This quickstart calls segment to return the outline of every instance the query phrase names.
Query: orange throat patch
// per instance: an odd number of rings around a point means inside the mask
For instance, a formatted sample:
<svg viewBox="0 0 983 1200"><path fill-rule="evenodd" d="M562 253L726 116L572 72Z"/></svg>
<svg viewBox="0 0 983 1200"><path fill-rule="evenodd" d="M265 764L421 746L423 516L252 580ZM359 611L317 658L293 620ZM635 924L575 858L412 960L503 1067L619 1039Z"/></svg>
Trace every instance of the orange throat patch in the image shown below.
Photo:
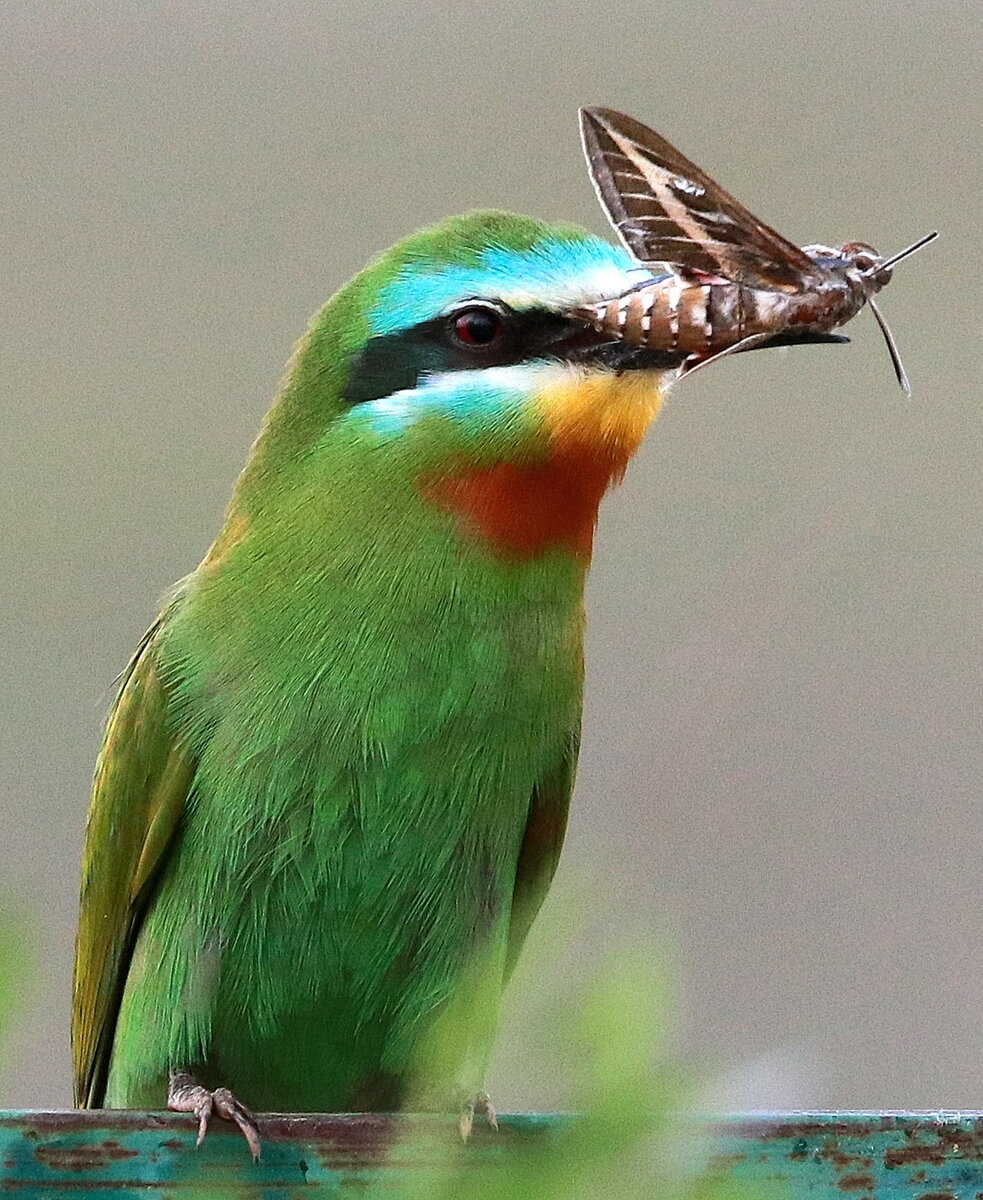
<svg viewBox="0 0 983 1200"><path fill-rule="evenodd" d="M430 480L424 487L424 495L439 508L455 517L463 534L484 538L505 557L532 558L553 547L562 547L589 561L600 501L612 480L610 464L586 463L579 466L571 461L562 460L524 466L503 462L486 468L467 470Z"/></svg>
<svg viewBox="0 0 983 1200"><path fill-rule="evenodd" d="M456 518L462 534L486 540L494 551L508 558L529 559L557 546L588 562L590 558L600 502L608 488L619 481L661 404L659 380L646 372L583 372L555 367L531 399L548 440L546 461L524 464L501 462L483 468L461 465L450 473L427 477L420 490L431 503Z"/></svg>

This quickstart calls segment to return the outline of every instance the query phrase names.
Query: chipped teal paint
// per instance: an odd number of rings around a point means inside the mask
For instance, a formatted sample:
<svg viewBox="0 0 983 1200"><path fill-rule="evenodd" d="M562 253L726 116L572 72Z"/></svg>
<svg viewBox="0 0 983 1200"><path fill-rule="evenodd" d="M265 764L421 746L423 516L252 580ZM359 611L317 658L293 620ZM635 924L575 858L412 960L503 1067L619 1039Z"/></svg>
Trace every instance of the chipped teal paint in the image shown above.
<svg viewBox="0 0 983 1200"><path fill-rule="evenodd" d="M276 1116L263 1118L264 1154L261 1164L251 1164L240 1137L219 1123L197 1152L189 1119L175 1114L59 1111L0 1114L0 1193L29 1198L84 1196L91 1200L118 1200L122 1197L246 1197L265 1200L363 1195L371 1188L393 1200L444 1174L448 1147L457 1152L454 1121L426 1117L344 1116ZM707 1136L710 1173L730 1180L744 1194L825 1200L976 1200L983 1191L983 1113L788 1113L731 1117L696 1131ZM553 1141L576 1120L565 1116L532 1114L503 1117L499 1135L480 1129L463 1153L488 1164L504 1160L518 1145ZM387 1154L395 1139L408 1137L394 1155Z"/></svg>
<svg viewBox="0 0 983 1200"><path fill-rule="evenodd" d="M196 1150L194 1124L188 1117L171 1113L97 1110L63 1111L0 1113L0 1192L25 1198L85 1197L89 1200L114 1200L140 1196L156 1200L193 1196L208 1200L292 1200L303 1197L330 1200L378 1194L396 1200L431 1179L436 1183L455 1165L458 1154L472 1152L485 1163L500 1160L518 1143L542 1142L555 1136L569 1121L562 1117L518 1116L504 1118L501 1135L476 1127L470 1146L462 1150L455 1120L422 1116L392 1118L384 1115L262 1115L263 1158L259 1165L252 1162L240 1135L220 1121L214 1123L203 1146Z"/></svg>

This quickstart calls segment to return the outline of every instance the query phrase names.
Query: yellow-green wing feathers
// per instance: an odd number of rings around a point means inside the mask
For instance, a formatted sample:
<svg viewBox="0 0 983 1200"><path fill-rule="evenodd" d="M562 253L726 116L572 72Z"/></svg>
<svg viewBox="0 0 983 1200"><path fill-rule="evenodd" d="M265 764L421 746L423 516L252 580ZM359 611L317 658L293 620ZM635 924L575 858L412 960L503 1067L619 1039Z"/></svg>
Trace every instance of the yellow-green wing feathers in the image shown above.
<svg viewBox="0 0 983 1200"><path fill-rule="evenodd" d="M157 647L162 621L158 620L148 633L128 665L110 716L105 739L96 767L93 796L88 817L82 872L81 904L76 951L72 1030L75 1100L78 1107L97 1107L102 1103L120 1001L133 948L153 886L179 825L195 765L168 726L166 693L158 672Z"/></svg>
<svg viewBox="0 0 983 1200"><path fill-rule="evenodd" d="M574 785L579 739L574 737L568 753L558 767L537 784L533 791L517 865L507 946L505 978L510 976L529 930L544 900L556 870L565 834L570 800Z"/></svg>

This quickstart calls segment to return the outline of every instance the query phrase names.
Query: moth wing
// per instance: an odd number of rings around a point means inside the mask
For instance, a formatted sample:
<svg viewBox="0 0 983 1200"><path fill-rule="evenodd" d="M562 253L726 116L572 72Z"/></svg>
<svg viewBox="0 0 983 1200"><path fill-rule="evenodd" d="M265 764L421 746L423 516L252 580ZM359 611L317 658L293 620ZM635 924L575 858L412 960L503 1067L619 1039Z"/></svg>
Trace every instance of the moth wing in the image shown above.
<svg viewBox="0 0 983 1200"><path fill-rule="evenodd" d="M699 273L766 290L796 292L808 289L822 278L822 268L798 247L766 225L657 133L626 115L604 107L581 109L581 129L584 149L595 188L613 226L630 253L639 261L666 263L683 274Z"/></svg>

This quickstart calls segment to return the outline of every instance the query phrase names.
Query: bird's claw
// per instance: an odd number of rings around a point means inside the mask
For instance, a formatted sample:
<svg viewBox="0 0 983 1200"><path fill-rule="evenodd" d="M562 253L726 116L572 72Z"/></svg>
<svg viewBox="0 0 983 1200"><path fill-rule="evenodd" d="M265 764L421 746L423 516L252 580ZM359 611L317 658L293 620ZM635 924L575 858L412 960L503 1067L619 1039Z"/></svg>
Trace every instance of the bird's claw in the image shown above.
<svg viewBox="0 0 983 1200"><path fill-rule="evenodd" d="M218 1088L212 1094L216 1111L225 1119L233 1122L240 1130L248 1144L254 1161L260 1161L260 1141L255 1115L232 1094L228 1088Z"/></svg>
<svg viewBox="0 0 983 1200"><path fill-rule="evenodd" d="M484 1116L487 1124L493 1130L498 1131L497 1114L486 1091L481 1091L467 1101L459 1117L458 1126L462 1141L466 1143L469 1139L472 1133L476 1116Z"/></svg>
<svg viewBox="0 0 983 1200"><path fill-rule="evenodd" d="M198 1119L198 1133L196 1141L196 1148L200 1147L205 1137L214 1106L213 1096L203 1088L202 1095L196 1104L193 1113Z"/></svg>
<svg viewBox="0 0 983 1200"><path fill-rule="evenodd" d="M261 1149L257 1122L253 1113L235 1097L229 1089L221 1087L211 1092L203 1086L186 1070L175 1070L170 1073L167 1105L172 1111L192 1113L198 1120L197 1146L201 1145L205 1137L211 1117L214 1113L236 1125L246 1140L254 1161L259 1161Z"/></svg>

